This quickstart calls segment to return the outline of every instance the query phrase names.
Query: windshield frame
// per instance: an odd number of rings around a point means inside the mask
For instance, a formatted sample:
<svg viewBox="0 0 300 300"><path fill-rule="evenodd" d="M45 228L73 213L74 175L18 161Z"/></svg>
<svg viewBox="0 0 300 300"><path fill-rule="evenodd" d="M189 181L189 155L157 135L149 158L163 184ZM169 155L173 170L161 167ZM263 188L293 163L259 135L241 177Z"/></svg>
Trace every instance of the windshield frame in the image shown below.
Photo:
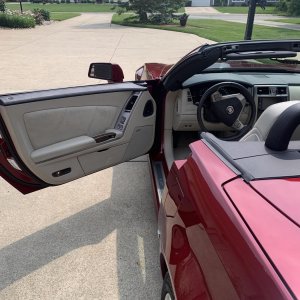
<svg viewBox="0 0 300 300"><path fill-rule="evenodd" d="M300 60L295 60L288 62L284 63L284 61L273 60L272 57L268 59L262 59L252 60L254 59L249 60L245 59L241 60L220 60L210 66L202 71L201 73L209 73L226 72L230 72L234 71L239 72L267 72L290 73L300 73Z"/></svg>
<svg viewBox="0 0 300 300"><path fill-rule="evenodd" d="M214 44L210 45L204 45L198 48L196 48L188 54L170 69L162 79L162 83L167 90L175 91L181 88L184 81L196 74L200 74L221 59L221 60L225 61L230 54L235 53L240 53L255 52L259 53L266 52L273 52L269 54L270 59L277 52L282 52L286 51L288 53L295 52L298 56L300 53L300 40L260 40L258 41L244 41ZM248 71L252 70L248 67ZM244 56L243 59L248 58ZM253 59L253 53L251 55ZM233 72L233 69L229 70Z"/></svg>

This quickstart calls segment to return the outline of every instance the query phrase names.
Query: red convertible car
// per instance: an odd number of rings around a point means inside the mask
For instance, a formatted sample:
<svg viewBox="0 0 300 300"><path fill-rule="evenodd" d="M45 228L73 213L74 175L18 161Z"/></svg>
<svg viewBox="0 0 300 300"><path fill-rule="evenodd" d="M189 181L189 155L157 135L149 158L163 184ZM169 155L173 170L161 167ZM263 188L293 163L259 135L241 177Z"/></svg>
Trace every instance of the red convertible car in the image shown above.
<svg viewBox="0 0 300 300"><path fill-rule="evenodd" d="M118 65L104 64L92 64L89 71L91 77L106 79L109 84L30 92L0 96L0 175L24 194L50 186L59 185L148 153L158 216L158 233L160 241L160 260L163 279L162 299L300 299L300 129L300 62L300 40L280 41L246 41L204 45L192 51L173 66L158 64L146 64L138 70L135 82L122 82L122 71Z"/></svg>

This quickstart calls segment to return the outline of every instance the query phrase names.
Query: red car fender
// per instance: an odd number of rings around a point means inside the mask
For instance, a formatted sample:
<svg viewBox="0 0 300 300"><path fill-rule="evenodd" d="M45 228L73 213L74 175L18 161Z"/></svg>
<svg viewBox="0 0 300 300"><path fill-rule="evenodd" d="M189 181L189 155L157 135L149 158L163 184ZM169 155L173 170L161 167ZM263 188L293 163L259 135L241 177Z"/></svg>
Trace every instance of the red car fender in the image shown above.
<svg viewBox="0 0 300 300"><path fill-rule="evenodd" d="M198 299L200 295L202 299L211 299L204 279L202 271L193 252L190 247L187 238L185 228L176 224L176 218L171 217L167 217L162 205L159 214L159 224L160 240L161 264L162 276L169 272L173 288L175 292L177 300L190 299Z"/></svg>
<svg viewBox="0 0 300 300"><path fill-rule="evenodd" d="M191 145L192 155L178 168L178 164L173 164L171 173L174 178L166 180L174 183L171 188L161 208L159 216L159 227L161 231L161 251L166 261L172 280L177 299L224 299L224 295L229 299L292 299L285 285L281 281L239 214L224 190L224 185L237 179L237 175L222 162L201 140ZM170 217L169 208L172 201L177 208L175 213ZM183 195L181 201L172 199L171 195L177 195L180 189Z"/></svg>

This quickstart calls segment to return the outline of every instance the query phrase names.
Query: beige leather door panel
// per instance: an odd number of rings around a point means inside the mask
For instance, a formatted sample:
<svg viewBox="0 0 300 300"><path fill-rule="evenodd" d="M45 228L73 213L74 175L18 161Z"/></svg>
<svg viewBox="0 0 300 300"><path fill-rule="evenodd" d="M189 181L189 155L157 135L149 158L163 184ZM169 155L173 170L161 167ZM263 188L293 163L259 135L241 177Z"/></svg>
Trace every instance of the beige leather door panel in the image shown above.
<svg viewBox="0 0 300 300"><path fill-rule="evenodd" d="M62 108L46 109L46 110L30 112L24 115L24 121L27 132L32 145L36 149L80 136L88 136L92 137L107 129L111 128L116 120L117 115L119 111L119 107L115 104L115 106L95 106L72 107ZM128 94L120 96L125 98L129 96Z"/></svg>
<svg viewBox="0 0 300 300"><path fill-rule="evenodd" d="M0 112L18 154L25 165L39 178L47 183L56 185L64 183L145 154L152 146L154 140L156 113L156 104L146 88L130 83L121 84L101 85L94 88L88 87L81 87L78 94L78 88L62 89L58 90L12 95L16 97L10 102L9 95L5 99L0 97Z"/></svg>

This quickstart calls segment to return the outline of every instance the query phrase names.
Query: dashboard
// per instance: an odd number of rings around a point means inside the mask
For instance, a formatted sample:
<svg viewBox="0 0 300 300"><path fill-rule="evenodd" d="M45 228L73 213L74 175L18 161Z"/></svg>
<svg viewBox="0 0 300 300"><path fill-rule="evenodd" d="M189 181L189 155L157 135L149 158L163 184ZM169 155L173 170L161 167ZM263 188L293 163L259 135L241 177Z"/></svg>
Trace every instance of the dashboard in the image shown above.
<svg viewBox="0 0 300 300"><path fill-rule="evenodd" d="M277 74L271 73L252 73L238 72L236 73L211 73L195 75L187 80L183 85L183 89L177 95L173 118L173 130L178 131L198 131L199 127L197 119L197 107L200 100L203 95L209 88L218 83L223 82L235 82L240 84L247 88L250 93L253 97L256 105L256 120L260 116L265 109L271 105L281 102L293 100L300 100L300 74L281 73ZM230 130L230 128L216 120L210 110L208 102L204 111L204 120L206 128L212 131L221 131ZM219 92L223 95L229 95L239 92L233 88L221 88ZM241 115L241 120L247 121L247 117L249 113L250 106L246 105Z"/></svg>

